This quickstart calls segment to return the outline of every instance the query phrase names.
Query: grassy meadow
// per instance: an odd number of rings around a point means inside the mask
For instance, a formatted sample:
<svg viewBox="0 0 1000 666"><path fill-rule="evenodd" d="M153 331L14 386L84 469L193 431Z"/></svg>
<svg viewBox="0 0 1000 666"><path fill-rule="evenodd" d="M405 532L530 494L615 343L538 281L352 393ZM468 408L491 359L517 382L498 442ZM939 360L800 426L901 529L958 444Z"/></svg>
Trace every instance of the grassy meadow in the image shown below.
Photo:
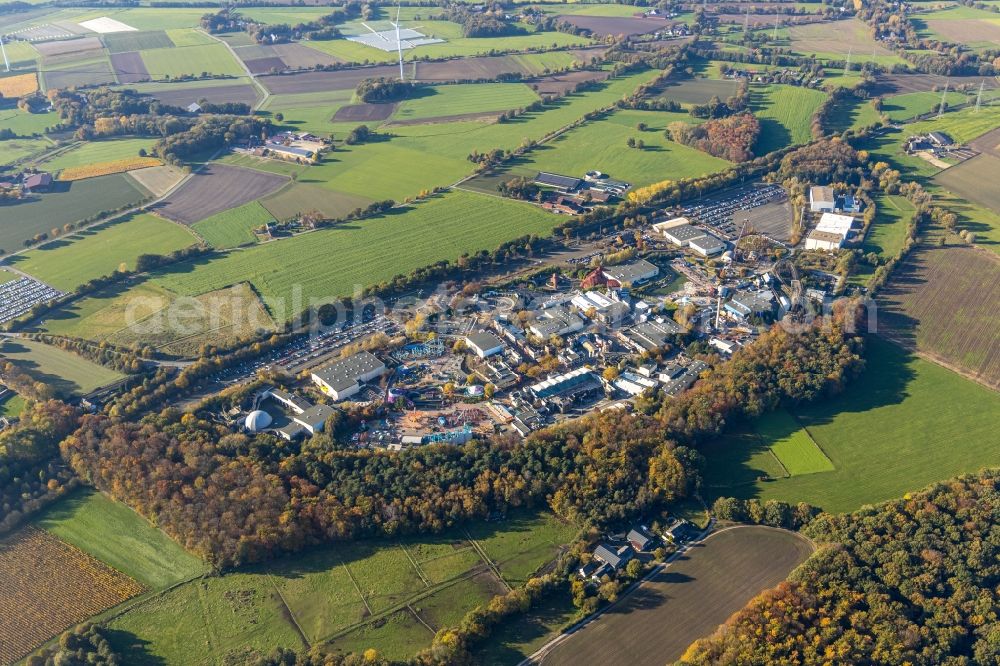
<svg viewBox="0 0 1000 666"><path fill-rule="evenodd" d="M82 395L121 379L123 375L71 352L35 341L24 339L6 339L0 342L0 357L13 361L36 380L45 384L53 389L57 395L65 397Z"/></svg>
<svg viewBox="0 0 1000 666"><path fill-rule="evenodd" d="M777 84L764 86L752 86L750 107L761 123L761 132L754 149L754 155L763 155L790 145L808 143L811 139L811 123L813 114L823 102L826 96L823 92L807 88Z"/></svg>
<svg viewBox="0 0 1000 666"><path fill-rule="evenodd" d="M87 488L69 496L46 509L34 520L35 524L154 590L161 589L206 572L208 568L199 559L189 554L164 534L126 506Z"/></svg>
<svg viewBox="0 0 1000 666"><path fill-rule="evenodd" d="M155 278L155 283L181 295L197 295L248 280L278 316L283 307L285 317L292 317L293 289L300 285L304 298L331 298L353 294L355 286L375 285L423 266L447 259L457 259L461 254L492 249L509 239L528 234L546 235L559 221L558 217L531 205L464 192L452 192L363 221L347 222L334 227L231 253L224 257L200 264L196 270L166 270Z"/></svg>
<svg viewBox="0 0 1000 666"><path fill-rule="evenodd" d="M143 213L133 215L125 220L75 233L13 258L16 267L63 291L70 291L92 279L110 274L122 267L133 270L138 256L145 253L167 254L194 244L198 241L188 229L154 215Z"/></svg>
<svg viewBox="0 0 1000 666"><path fill-rule="evenodd" d="M714 442L703 451L707 458L705 490L710 497L725 495L808 502L833 512L853 511L863 505L901 496L904 492L957 475L1000 464L1000 441L995 434L993 425L1000 416L1000 395L944 368L921 359L891 343L874 336L868 338L867 367L864 375L841 396L794 408L792 412L834 466L834 471L760 481L759 448L752 448L738 432Z"/></svg>
<svg viewBox="0 0 1000 666"><path fill-rule="evenodd" d="M257 201L213 215L195 224L191 228L208 244L217 248L230 248L256 242L256 236L253 232L254 229L273 221L274 217Z"/></svg>

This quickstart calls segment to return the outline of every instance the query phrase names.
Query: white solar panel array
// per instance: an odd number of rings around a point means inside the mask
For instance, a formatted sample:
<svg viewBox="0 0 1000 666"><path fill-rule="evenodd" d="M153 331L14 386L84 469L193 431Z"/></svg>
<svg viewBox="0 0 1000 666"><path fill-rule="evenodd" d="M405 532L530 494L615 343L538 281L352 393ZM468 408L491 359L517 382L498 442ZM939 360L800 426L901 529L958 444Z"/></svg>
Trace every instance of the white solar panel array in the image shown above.
<svg viewBox="0 0 1000 666"><path fill-rule="evenodd" d="M444 39L431 38L415 30L406 28L399 31L399 43L397 43L395 30L377 31L361 35L347 36L347 40L359 43L388 52L400 50L409 50L424 45L444 42Z"/></svg>

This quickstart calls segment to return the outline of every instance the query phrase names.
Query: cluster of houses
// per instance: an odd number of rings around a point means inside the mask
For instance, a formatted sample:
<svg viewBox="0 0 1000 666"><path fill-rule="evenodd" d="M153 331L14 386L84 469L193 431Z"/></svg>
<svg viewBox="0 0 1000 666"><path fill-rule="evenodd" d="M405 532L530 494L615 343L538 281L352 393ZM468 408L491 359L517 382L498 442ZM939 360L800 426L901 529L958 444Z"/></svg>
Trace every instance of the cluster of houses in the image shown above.
<svg viewBox="0 0 1000 666"><path fill-rule="evenodd" d="M591 553L591 560L578 569L577 574L585 581L600 582L605 576L612 577L622 570L634 559L648 560L651 553L658 548L669 545L679 546L693 539L697 534L697 530L689 521L677 520L661 535L656 535L645 525L636 525L623 537L611 537L597 545Z"/></svg>
<svg viewBox="0 0 1000 666"><path fill-rule="evenodd" d="M574 215L582 213L592 206L605 204L622 197L632 187L629 183L612 179L598 171L590 171L582 178L568 176L547 172L540 172L535 176L534 183L549 193L543 203L544 207L555 212Z"/></svg>

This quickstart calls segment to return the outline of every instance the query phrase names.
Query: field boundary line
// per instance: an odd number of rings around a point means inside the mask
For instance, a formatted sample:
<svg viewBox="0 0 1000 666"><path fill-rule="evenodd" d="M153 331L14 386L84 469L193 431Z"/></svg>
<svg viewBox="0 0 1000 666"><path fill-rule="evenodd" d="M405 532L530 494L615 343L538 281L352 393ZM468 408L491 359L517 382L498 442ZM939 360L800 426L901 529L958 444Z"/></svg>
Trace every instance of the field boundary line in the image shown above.
<svg viewBox="0 0 1000 666"><path fill-rule="evenodd" d="M370 616L374 615L372 610L352 573L346 563L341 558L341 563L349 577Z"/></svg>
<svg viewBox="0 0 1000 666"><path fill-rule="evenodd" d="M434 635L437 633L428 623L424 621L416 611L407 603L406 609L417 619L417 621L425 627Z"/></svg>
<svg viewBox="0 0 1000 666"><path fill-rule="evenodd" d="M511 586L502 575L497 564L492 560L478 542L473 538L467 529L462 529L471 544L485 564L490 568L499 581L509 592L513 590Z"/></svg>
<svg viewBox="0 0 1000 666"><path fill-rule="evenodd" d="M307 648L311 648L312 645L298 621L294 613L270 573L267 573L266 576L269 582L272 586L281 602L304 644Z"/></svg>
<svg viewBox="0 0 1000 666"><path fill-rule="evenodd" d="M407 600L386 608L377 614L373 613L368 617L338 629L317 640L315 644L324 644L348 634L380 618L388 616L406 608L415 602L420 601L441 591L449 588L460 582L473 578L484 572L481 570L477 571L475 567L461 575L422 591L414 595Z"/></svg>
<svg viewBox="0 0 1000 666"><path fill-rule="evenodd" d="M817 439L813 435L808 426L798 415L787 410L795 422L799 424L799 425L819 451L835 470L838 469L828 453L824 449Z"/></svg>
<svg viewBox="0 0 1000 666"><path fill-rule="evenodd" d="M415 560L410 554L401 542L398 545L403 551L414 568L417 573L419 577L425 585L425 587L431 587L430 583L420 568Z"/></svg>
<svg viewBox="0 0 1000 666"><path fill-rule="evenodd" d="M270 93L263 85L259 83L254 75L246 64L236 53L232 46L228 43L218 38L204 30L199 28L195 31L199 32L224 45L232 56L245 72L253 85L258 91L262 93L262 98L251 107L253 111L260 109L263 104L269 99Z"/></svg>

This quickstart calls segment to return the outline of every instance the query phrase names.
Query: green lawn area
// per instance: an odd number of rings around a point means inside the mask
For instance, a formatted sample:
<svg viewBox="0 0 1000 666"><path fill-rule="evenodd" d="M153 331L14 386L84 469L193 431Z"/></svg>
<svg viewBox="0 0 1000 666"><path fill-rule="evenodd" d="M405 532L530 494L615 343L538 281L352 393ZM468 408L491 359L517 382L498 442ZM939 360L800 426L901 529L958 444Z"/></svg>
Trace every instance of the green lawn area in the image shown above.
<svg viewBox="0 0 1000 666"><path fill-rule="evenodd" d="M772 84L765 86L756 85L751 87L751 109L761 122L761 132L754 150L755 155L763 155L790 145L808 143L811 139L811 122L813 114L826 98L825 93L817 90L794 86L778 84Z"/></svg>
<svg viewBox="0 0 1000 666"><path fill-rule="evenodd" d="M538 148L518 162L518 166L582 177L588 170L599 170L614 178L640 186L663 180L702 176L727 169L731 165L728 161L668 140L664 136L664 129L674 121L691 122L687 113L624 110L615 112L600 120L591 121L562 135ZM630 148L625 145L629 137L645 142L645 149ZM637 129L639 122L648 126L644 132Z"/></svg>
<svg viewBox="0 0 1000 666"><path fill-rule="evenodd" d="M877 214L871 225L861 248L864 254L874 252L884 260L898 255L907 237L907 228L915 208L905 197L880 194L876 199ZM863 284L873 272L873 266L864 262L857 262L855 271L851 277L851 281L857 284Z"/></svg>
<svg viewBox="0 0 1000 666"><path fill-rule="evenodd" d="M28 137L38 134L43 134L47 128L56 125L59 121L58 114L54 112L42 113L29 113L16 108L0 109L0 128L10 129L19 137Z"/></svg>
<svg viewBox="0 0 1000 666"><path fill-rule="evenodd" d="M862 99L851 96L836 105L832 113L827 129L838 134L849 129L858 129L881 123L881 118L869 99Z"/></svg>
<svg viewBox="0 0 1000 666"><path fill-rule="evenodd" d="M1 402L0 403L0 416L11 418L19 417L26 405L26 401L21 395L14 395Z"/></svg>
<svg viewBox="0 0 1000 666"><path fill-rule="evenodd" d="M903 122L922 114L938 110L942 99L942 93L930 91L900 94L888 97L883 100L882 108L884 113L894 122ZM946 98L947 104L952 105L960 104L966 101L966 94L952 91L947 93ZM993 91L984 91L984 97L988 95Z"/></svg>
<svg viewBox="0 0 1000 666"><path fill-rule="evenodd" d="M67 150L62 151L49 158L39 161L35 166L54 172L68 168L113 161L126 158L137 157L140 149L150 150L156 139L130 138L131 139L112 139L79 143Z"/></svg>
<svg viewBox="0 0 1000 666"><path fill-rule="evenodd" d="M878 337L869 337L865 374L840 396L795 408L795 415L833 463L835 471L757 482L750 471L756 451L745 446L745 440L728 435L706 447L706 493L712 497L730 495L797 502L805 501L833 512L853 511L863 505L883 501L943 479L1000 464L1000 441L995 432L995 424L1000 418L1000 395L944 368L921 359Z"/></svg>
<svg viewBox="0 0 1000 666"><path fill-rule="evenodd" d="M402 102L394 115L394 119L419 119L475 113L497 112L524 107L539 99L536 93L524 83L492 83L488 84L464 84L421 87L419 97Z"/></svg>
<svg viewBox="0 0 1000 666"><path fill-rule="evenodd" d="M789 475L793 476L831 471L835 468L801 424L787 410L779 409L761 417L754 425L757 434L764 441L770 443L770 448Z"/></svg>
<svg viewBox="0 0 1000 666"><path fill-rule="evenodd" d="M463 192L453 192L367 220L345 223L338 226L235 252L199 266L197 270L166 271L155 279L156 283L181 295L196 295L244 281L251 282L278 318L290 317L293 286L301 285L304 298L332 298L352 294L356 285L375 285L444 259L456 259L463 253L495 248L504 241L526 234L547 234L560 218L528 204Z"/></svg>
<svg viewBox="0 0 1000 666"><path fill-rule="evenodd" d="M163 588L206 572L207 568L200 560L186 552L168 537L126 506L90 489L80 491L48 508L34 520L37 525L154 590Z"/></svg>
<svg viewBox="0 0 1000 666"><path fill-rule="evenodd" d="M217 214L192 225L192 229L196 232L210 245L217 248L230 248L256 242L256 237L252 230L270 222L275 218L259 203L255 201Z"/></svg>
<svg viewBox="0 0 1000 666"><path fill-rule="evenodd" d="M121 379L124 375L70 352L32 340L8 338L0 342L0 358L6 358L15 362L36 380L52 387L59 396L82 395Z"/></svg>
<svg viewBox="0 0 1000 666"><path fill-rule="evenodd" d="M0 247L10 253L24 249L23 242L41 233L49 233L54 228L61 228L67 223L75 223L104 211L109 211L136 203L150 194L122 174L113 174L69 183L54 183L52 191L37 198L27 199L0 207ZM0 150L4 143L10 142L0 142Z"/></svg>
<svg viewBox="0 0 1000 666"><path fill-rule="evenodd" d="M436 630L457 623L465 613L503 590L470 541L465 528L453 528L440 535L354 541L328 545L231 573L187 583L111 621L114 646L124 653L126 663L186 663L193 652L217 661L230 650L251 648L266 653L279 646L300 649L303 642L290 620L297 622L309 644L340 653L376 648L384 656L402 661L430 643ZM556 546L574 537L578 528L564 525L548 513L534 515L520 512L504 521L487 523L469 529L494 561L516 563L520 570L534 571L556 556Z"/></svg>
<svg viewBox="0 0 1000 666"><path fill-rule="evenodd" d="M109 275L123 265L134 270L136 258L142 254L166 254L193 245L197 240L188 229L153 215L144 213L130 216L127 220L113 222L107 225L76 233L19 256L12 258L18 268L63 291L70 291L94 278Z"/></svg>
<svg viewBox="0 0 1000 666"><path fill-rule="evenodd" d="M226 46L220 43L216 43L174 48L164 48L144 50L140 52L150 76L157 79L172 78L184 75L200 76L204 72L237 76L244 75L245 71L233 56Z"/></svg>
<svg viewBox="0 0 1000 666"><path fill-rule="evenodd" d="M51 147L52 144L47 140L40 138L18 138L4 141L0 141L0 165L6 165L31 155L40 153Z"/></svg>

